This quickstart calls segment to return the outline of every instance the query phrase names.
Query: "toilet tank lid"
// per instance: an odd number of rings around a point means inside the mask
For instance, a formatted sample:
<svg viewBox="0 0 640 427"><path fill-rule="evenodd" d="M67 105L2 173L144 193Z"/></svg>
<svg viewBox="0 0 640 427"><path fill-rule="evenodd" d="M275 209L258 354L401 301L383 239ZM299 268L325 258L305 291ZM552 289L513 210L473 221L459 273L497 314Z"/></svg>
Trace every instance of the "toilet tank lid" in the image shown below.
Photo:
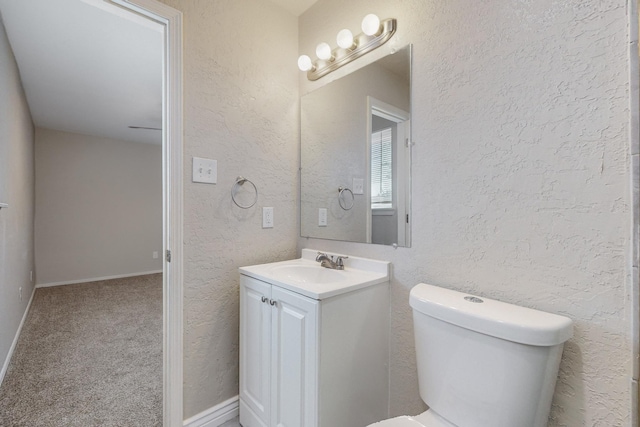
<svg viewBox="0 0 640 427"><path fill-rule="evenodd" d="M513 342L537 346L551 346L563 343L572 337L572 322L569 318L562 316L463 293L431 285L421 283L412 288L410 295L410 304L413 309L432 317L460 327Z"/></svg>

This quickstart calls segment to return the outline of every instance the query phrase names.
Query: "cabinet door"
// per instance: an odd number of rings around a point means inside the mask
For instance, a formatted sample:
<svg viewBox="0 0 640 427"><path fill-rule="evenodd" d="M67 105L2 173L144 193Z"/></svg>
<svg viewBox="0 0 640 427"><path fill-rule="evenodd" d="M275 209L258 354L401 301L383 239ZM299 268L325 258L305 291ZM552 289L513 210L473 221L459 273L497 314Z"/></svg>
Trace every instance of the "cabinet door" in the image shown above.
<svg viewBox="0 0 640 427"><path fill-rule="evenodd" d="M244 427L260 427L269 425L271 405L270 393L271 381L270 373L271 365L270 361L271 353L271 323L272 307L269 302L271 295L271 285L249 277L241 275L240 286L240 394L241 403L240 421ZM251 410L246 410L245 406Z"/></svg>
<svg viewBox="0 0 640 427"><path fill-rule="evenodd" d="M319 349L318 342L318 301L300 295L274 286L271 297L275 302L272 313L272 379L271 392L272 400L271 427L317 427L318 370L317 366Z"/></svg>

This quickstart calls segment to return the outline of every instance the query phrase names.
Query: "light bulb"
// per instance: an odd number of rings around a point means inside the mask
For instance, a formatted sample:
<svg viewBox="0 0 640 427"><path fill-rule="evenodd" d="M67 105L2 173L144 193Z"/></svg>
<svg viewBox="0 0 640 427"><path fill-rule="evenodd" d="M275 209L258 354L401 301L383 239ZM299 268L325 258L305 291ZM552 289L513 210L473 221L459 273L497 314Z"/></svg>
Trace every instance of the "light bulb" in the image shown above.
<svg viewBox="0 0 640 427"><path fill-rule="evenodd" d="M361 27L364 34L371 36L375 35L379 31L380 25L380 20L377 15L373 14L368 14L363 18Z"/></svg>
<svg viewBox="0 0 640 427"><path fill-rule="evenodd" d="M354 40L353 35L351 31L347 29L342 29L344 30L339 31L337 35L337 42L338 46L344 49L350 49L352 48L354 44Z"/></svg>
<svg viewBox="0 0 640 427"><path fill-rule="evenodd" d="M312 69L313 65L310 57L306 55L301 55L298 59L298 66L301 71L308 71Z"/></svg>
<svg viewBox="0 0 640 427"><path fill-rule="evenodd" d="M323 42L317 45L316 52L317 57L322 60L328 60L332 59L333 55L332 54L331 48L328 44Z"/></svg>

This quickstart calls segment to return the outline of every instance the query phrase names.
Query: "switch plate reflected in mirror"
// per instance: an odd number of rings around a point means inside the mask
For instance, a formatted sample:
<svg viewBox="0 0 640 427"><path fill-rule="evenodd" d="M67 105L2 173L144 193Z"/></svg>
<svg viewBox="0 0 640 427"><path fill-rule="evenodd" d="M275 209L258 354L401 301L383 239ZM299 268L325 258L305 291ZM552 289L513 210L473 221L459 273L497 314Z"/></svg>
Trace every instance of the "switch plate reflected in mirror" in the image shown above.
<svg viewBox="0 0 640 427"><path fill-rule="evenodd" d="M411 240L411 142L411 45L402 49L303 96L301 102L301 236L344 241L402 246L409 247ZM346 210L339 204L338 189L346 187L353 191L353 208ZM318 214L320 208L327 208L326 225L319 225Z"/></svg>

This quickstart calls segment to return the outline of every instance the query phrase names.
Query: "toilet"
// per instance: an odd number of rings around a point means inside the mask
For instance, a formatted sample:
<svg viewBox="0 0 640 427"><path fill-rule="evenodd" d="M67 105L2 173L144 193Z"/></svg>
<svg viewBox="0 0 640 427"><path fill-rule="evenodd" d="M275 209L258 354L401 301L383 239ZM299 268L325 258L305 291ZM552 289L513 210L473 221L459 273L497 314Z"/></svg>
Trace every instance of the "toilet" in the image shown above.
<svg viewBox="0 0 640 427"><path fill-rule="evenodd" d="M402 416L371 424L370 427L546 427L564 344L572 335L572 321L566 317L462 293L426 284L419 284L410 291L410 304L413 310L414 331L420 396L430 409L417 416Z"/></svg>

